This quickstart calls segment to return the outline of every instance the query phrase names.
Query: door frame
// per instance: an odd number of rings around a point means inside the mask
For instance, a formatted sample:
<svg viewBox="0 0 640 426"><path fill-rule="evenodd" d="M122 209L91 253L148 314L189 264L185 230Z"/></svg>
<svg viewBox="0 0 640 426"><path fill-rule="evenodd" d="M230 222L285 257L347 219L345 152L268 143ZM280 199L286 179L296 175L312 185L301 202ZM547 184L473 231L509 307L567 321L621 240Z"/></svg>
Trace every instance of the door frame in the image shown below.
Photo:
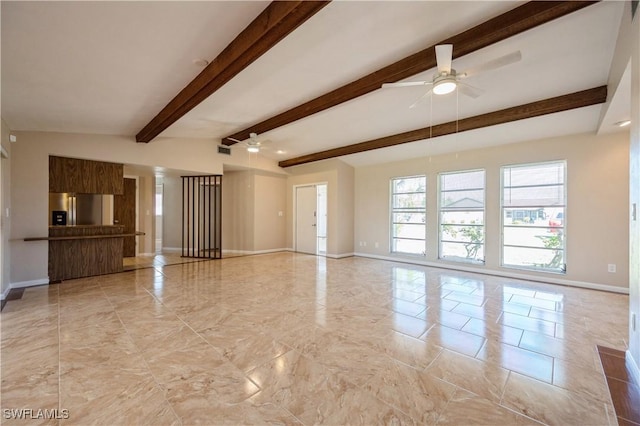
<svg viewBox="0 0 640 426"><path fill-rule="evenodd" d="M293 194L292 221L293 251L297 253L297 188L301 187L305 187L312 186L316 187L316 195L317 193L317 185L326 185L327 189L327 226L328 224L328 193L329 185L327 181L321 181L319 182L312 182L303 184L293 185ZM317 234L316 236L316 255L318 255L317 249ZM328 228L327 231L327 242L329 238L328 235ZM322 254L326 256L326 253Z"/></svg>

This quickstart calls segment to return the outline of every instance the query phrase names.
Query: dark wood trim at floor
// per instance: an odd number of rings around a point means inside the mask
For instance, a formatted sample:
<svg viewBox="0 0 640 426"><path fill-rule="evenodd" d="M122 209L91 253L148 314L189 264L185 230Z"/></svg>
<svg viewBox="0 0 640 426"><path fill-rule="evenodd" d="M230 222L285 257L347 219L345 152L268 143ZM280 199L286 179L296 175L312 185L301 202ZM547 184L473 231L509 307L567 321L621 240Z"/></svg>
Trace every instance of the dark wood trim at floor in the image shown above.
<svg viewBox="0 0 640 426"><path fill-rule="evenodd" d="M597 347L604 373L606 377L607 383L616 414L618 422L620 426L640 426L640 384L634 376L627 363L624 351L609 348L597 345Z"/></svg>

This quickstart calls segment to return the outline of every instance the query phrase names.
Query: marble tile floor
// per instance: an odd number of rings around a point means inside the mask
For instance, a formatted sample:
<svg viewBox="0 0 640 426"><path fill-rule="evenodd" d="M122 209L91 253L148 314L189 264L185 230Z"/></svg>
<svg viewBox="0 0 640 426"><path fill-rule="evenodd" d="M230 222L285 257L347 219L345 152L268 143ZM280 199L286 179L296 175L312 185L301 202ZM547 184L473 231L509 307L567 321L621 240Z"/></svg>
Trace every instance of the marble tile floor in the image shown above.
<svg viewBox="0 0 640 426"><path fill-rule="evenodd" d="M624 295L355 257L337 260L293 253L278 253L155 267L25 289L22 299L8 301L1 315L1 424L106 424L110 425L273 424L397 424L614 425L618 423L596 346L626 350L628 297Z"/></svg>
<svg viewBox="0 0 640 426"><path fill-rule="evenodd" d="M124 271L129 271L146 268L160 268L166 266L195 262L212 260L208 258L197 258L183 257L178 253L158 253L150 255L141 255L134 257L125 257L123 260ZM224 258L247 256L244 254L236 252L225 253L222 254Z"/></svg>

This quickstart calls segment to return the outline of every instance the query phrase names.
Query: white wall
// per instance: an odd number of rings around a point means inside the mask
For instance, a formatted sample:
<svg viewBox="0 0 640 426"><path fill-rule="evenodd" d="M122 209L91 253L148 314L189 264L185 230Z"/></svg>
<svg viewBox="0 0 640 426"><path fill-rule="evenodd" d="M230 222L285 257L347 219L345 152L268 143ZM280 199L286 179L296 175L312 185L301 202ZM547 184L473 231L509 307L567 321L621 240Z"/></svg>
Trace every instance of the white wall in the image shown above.
<svg viewBox="0 0 640 426"><path fill-rule="evenodd" d="M455 268L466 267L483 272L522 274L550 281L559 280L608 286L626 291L628 287L629 253L626 241L628 237L628 200L629 178L628 170L629 152L628 133L623 132L605 136L580 135L514 144L428 158L421 158L374 166L357 168L355 172L355 240L357 253L423 262ZM567 184L568 200L566 224L567 248L566 252L567 274L538 273L500 267L500 167L504 165L546 161L567 159ZM486 225L485 266L476 266L465 263L438 260L437 175L441 172L481 169L486 169ZM404 256L390 253L389 181L393 177L406 176L427 174L427 257ZM607 273L607 264L617 264L617 273Z"/></svg>
<svg viewBox="0 0 640 426"><path fill-rule="evenodd" d="M631 55L632 61L632 81L631 112L632 126L630 134L631 145L630 154L630 174L631 178L630 197L630 203L636 204L636 220L631 220L630 233L630 312L636 314L636 327L634 331L630 320L630 337L629 352L636 367L637 379L640 379L640 340L640 292L640 9L636 14L633 24L632 34L633 46Z"/></svg>
<svg viewBox="0 0 640 426"><path fill-rule="evenodd" d="M12 145L9 140L10 129L2 119L1 123L0 140L2 147L8 155L8 158L3 158L0 161L0 297L4 299L10 288L10 248L9 241L11 233L11 214L7 216L7 209L11 210L11 171Z"/></svg>

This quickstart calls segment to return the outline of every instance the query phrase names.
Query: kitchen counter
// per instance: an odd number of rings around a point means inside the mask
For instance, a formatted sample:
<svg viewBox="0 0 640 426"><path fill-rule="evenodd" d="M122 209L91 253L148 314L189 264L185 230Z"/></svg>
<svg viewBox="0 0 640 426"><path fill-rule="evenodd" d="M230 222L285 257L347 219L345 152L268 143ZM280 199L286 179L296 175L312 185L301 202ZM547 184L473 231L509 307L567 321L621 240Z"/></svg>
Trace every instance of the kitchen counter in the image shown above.
<svg viewBox="0 0 640 426"><path fill-rule="evenodd" d="M123 270L123 246L124 230L124 225L76 225L74 226L50 226L48 237L40 239L49 241L49 281L54 282L69 279L120 272ZM27 239L33 241L38 239Z"/></svg>

